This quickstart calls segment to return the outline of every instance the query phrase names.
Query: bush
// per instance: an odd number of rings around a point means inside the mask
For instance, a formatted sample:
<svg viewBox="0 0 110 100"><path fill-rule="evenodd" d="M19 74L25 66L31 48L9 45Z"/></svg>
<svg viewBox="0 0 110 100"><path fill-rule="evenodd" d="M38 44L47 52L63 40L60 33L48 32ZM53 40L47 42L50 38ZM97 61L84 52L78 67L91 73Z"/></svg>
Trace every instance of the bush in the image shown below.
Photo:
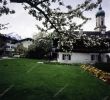
<svg viewBox="0 0 110 100"><path fill-rule="evenodd" d="M110 63L97 63L92 66L95 66L97 68L107 72L110 72Z"/></svg>
<svg viewBox="0 0 110 100"><path fill-rule="evenodd" d="M45 52L44 49L40 48L35 48L37 49L34 49L27 51L26 56L27 58L31 58L44 59L51 59L50 53L49 52Z"/></svg>

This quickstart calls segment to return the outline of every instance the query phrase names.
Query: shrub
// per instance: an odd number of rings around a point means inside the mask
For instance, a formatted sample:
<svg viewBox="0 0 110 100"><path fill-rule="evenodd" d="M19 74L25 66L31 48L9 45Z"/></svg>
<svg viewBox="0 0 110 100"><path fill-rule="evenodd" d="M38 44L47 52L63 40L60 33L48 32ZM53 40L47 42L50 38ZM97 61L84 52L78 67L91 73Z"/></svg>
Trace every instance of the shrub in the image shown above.
<svg viewBox="0 0 110 100"><path fill-rule="evenodd" d="M108 72L110 72L110 63L97 63L93 65L95 67L101 70Z"/></svg>
<svg viewBox="0 0 110 100"><path fill-rule="evenodd" d="M98 78L104 81L105 82L110 83L110 73L108 73L97 68L90 65L81 65L81 68L85 69L84 70L89 72L96 76Z"/></svg>

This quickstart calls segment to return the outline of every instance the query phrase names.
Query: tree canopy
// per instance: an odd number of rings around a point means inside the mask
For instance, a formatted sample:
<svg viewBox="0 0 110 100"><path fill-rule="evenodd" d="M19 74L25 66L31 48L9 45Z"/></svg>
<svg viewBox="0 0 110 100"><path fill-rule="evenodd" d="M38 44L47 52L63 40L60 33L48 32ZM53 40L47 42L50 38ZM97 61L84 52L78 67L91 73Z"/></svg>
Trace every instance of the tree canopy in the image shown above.
<svg viewBox="0 0 110 100"><path fill-rule="evenodd" d="M19 2L23 1L24 3L24 7L25 5L24 9L29 10L29 14L33 15L36 19L42 22L43 26L43 27L38 26L40 25L36 25L39 30L44 31L46 32L52 30L50 31L54 31L57 32L59 37L63 39L64 39L64 36L71 35L71 32L72 34L74 30L79 29L84 25L82 24L84 24L91 18L87 18L83 13L87 11L91 10L97 7L102 1L100 0L96 0L96 2L93 1L95 0L84 0L84 2L80 4L78 4L75 8L74 5L67 5L61 0L19 0L17 1ZM84 21L81 24L77 25L75 21L72 19L76 18L76 17L81 19ZM52 4L57 4L57 6L56 7L52 7ZM65 9L65 11L64 11L61 9L62 5ZM12 0L13 2L15 1L13 0ZM14 0L16 1L18 0L16 0Z"/></svg>

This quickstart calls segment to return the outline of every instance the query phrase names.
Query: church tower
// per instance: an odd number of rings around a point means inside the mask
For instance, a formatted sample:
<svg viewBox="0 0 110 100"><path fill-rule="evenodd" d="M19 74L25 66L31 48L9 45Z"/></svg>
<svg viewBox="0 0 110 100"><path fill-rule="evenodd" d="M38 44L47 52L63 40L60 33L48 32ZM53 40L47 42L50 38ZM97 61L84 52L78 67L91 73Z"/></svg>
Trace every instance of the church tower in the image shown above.
<svg viewBox="0 0 110 100"><path fill-rule="evenodd" d="M96 26L94 30L100 32L105 32L106 31L105 20L105 13L102 9L101 4L98 11L96 14Z"/></svg>

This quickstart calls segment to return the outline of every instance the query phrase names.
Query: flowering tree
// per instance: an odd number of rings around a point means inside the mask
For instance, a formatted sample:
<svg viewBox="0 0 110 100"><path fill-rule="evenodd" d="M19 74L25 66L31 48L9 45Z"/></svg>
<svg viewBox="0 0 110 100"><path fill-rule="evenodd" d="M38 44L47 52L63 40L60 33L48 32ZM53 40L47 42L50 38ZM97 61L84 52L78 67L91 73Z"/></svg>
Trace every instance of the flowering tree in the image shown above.
<svg viewBox="0 0 110 100"><path fill-rule="evenodd" d="M74 30L79 28L90 19L88 18L82 14L86 11L92 10L92 9L97 7L102 1L103 0L96 0L96 2L93 1L95 0L83 0L85 1L81 4L78 4L76 8L74 9L73 9L72 5L66 5L64 1L63 3L62 0L10 0L11 2L22 3L23 3L24 7L25 10L29 10L29 14L33 15L36 19L37 20L41 21L43 25L43 27L41 27L37 25L37 28L42 31L46 31L46 32L51 30L57 32L60 37L60 38L65 37L61 34L68 36L66 35L70 35L73 30L74 32ZM78 25L72 20L76 17L81 19L84 21L80 24ZM64 7L65 9L65 11L62 11L61 7ZM51 5L56 4L56 7L54 7ZM69 33L66 32L69 31Z"/></svg>
<svg viewBox="0 0 110 100"><path fill-rule="evenodd" d="M26 53L27 49L27 48L24 47L22 43L20 45L19 43L15 49L15 54L24 55Z"/></svg>
<svg viewBox="0 0 110 100"><path fill-rule="evenodd" d="M0 17L5 14L7 15L10 14L14 14L16 12L13 10L8 8L7 6L7 2L8 1L4 0L1 5L0 8ZM7 24L0 24L0 30L7 29L7 25L10 23L5 23ZM0 1L1 1L2 0L0 0Z"/></svg>
<svg viewBox="0 0 110 100"><path fill-rule="evenodd" d="M85 34L82 35L82 37L81 35L79 39L79 35L74 41L69 39L68 39L65 41L59 42L59 49L65 52L79 51L84 52L106 52L110 51L109 47L110 49L110 39L107 37L92 36L88 36Z"/></svg>
<svg viewBox="0 0 110 100"><path fill-rule="evenodd" d="M40 59L47 58L45 59L50 58L52 45L51 37L52 39L51 35L47 34L49 35L45 35L45 33L38 33L35 39L33 44L29 46L29 48L27 52L27 55L26 56L30 58L36 58Z"/></svg>
<svg viewBox="0 0 110 100"><path fill-rule="evenodd" d="M91 18L88 18L82 14L85 12L91 10L94 8L96 8L101 2L101 0L97 0L94 4L94 1L92 0L83 0L85 1L81 4L78 4L76 8L75 9L71 6L73 5L67 5L63 2L61 1L63 0L23 0L23 1L28 4L23 4L25 5L24 9L28 9L29 10L29 14L33 15L36 19L42 22L43 26L44 27L41 27L37 25L37 27L39 30L47 32L51 30L51 31L56 32L57 32L58 37L60 37L60 39L64 39L65 35L66 37L68 36L73 38L73 34L72 34L74 30L81 28L83 24L84 24ZM78 25L77 25L73 19L75 18L79 18L83 20L83 22ZM55 3L56 5L57 3L57 7L53 8L52 5L53 4ZM61 8L62 6L65 7L65 11L62 11Z"/></svg>

